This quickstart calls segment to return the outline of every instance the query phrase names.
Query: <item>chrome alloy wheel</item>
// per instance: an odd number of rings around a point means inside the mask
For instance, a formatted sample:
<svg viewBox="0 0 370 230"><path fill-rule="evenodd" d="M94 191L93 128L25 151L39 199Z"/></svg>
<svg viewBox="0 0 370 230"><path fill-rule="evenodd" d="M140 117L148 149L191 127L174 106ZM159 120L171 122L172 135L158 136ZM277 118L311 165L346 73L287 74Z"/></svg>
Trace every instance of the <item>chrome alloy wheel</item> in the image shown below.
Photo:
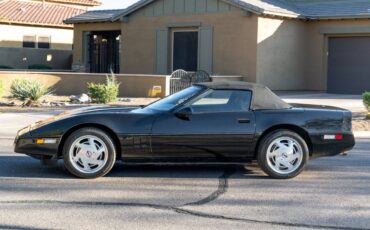
<svg viewBox="0 0 370 230"><path fill-rule="evenodd" d="M268 165L271 169L277 173L282 174L289 174L293 172L299 168L302 163L303 159L303 151L302 147L295 139L288 137L281 137L274 140L268 147L266 156Z"/></svg>
<svg viewBox="0 0 370 230"><path fill-rule="evenodd" d="M100 171L106 164L108 160L108 149L105 143L99 138L95 136L90 135L86 135L80 137L73 142L69 151L69 159L73 167L77 170L83 173L93 174Z"/></svg>

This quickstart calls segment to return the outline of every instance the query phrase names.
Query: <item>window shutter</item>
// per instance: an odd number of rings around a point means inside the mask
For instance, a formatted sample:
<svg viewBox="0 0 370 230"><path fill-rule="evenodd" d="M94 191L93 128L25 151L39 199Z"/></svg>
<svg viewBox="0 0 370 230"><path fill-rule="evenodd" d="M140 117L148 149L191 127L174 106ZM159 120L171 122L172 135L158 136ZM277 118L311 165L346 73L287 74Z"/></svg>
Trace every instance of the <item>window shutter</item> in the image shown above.
<svg viewBox="0 0 370 230"><path fill-rule="evenodd" d="M167 74L168 66L168 29L158 29L156 32L156 57L156 74Z"/></svg>
<svg viewBox="0 0 370 230"><path fill-rule="evenodd" d="M213 69L213 27L200 27L199 30L199 59L198 70L202 70L207 72L212 75Z"/></svg>

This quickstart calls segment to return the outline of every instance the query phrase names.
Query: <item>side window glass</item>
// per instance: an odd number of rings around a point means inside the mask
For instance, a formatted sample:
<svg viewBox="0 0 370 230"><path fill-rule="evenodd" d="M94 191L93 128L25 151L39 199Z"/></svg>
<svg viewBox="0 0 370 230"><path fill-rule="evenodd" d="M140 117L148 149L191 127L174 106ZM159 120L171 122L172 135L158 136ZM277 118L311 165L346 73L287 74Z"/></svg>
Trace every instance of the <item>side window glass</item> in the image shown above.
<svg viewBox="0 0 370 230"><path fill-rule="evenodd" d="M236 112L249 111L251 98L251 92L242 90L210 90L200 96L189 103L188 105L195 113L200 112Z"/></svg>

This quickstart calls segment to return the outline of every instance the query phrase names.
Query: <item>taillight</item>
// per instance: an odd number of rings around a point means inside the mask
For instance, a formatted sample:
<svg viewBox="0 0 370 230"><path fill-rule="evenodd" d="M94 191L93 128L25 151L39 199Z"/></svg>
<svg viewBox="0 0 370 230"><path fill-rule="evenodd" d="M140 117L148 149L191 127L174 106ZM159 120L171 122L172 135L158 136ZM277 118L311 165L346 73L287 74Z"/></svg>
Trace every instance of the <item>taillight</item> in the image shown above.
<svg viewBox="0 0 370 230"><path fill-rule="evenodd" d="M343 135L341 134L336 134L335 137L336 140L342 140L343 139Z"/></svg>
<svg viewBox="0 0 370 230"><path fill-rule="evenodd" d="M324 135L323 138L325 140L343 140L343 134L337 134L333 135Z"/></svg>

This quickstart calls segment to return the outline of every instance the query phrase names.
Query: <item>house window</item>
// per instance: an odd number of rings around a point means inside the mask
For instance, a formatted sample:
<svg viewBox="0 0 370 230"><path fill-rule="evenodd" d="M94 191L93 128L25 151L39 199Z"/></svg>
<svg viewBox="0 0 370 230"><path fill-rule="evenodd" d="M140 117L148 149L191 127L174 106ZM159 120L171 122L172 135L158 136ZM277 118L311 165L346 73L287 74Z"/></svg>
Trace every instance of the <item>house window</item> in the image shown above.
<svg viewBox="0 0 370 230"><path fill-rule="evenodd" d="M36 36L28 35L24 35L23 38L23 47L26 48L36 48Z"/></svg>
<svg viewBox="0 0 370 230"><path fill-rule="evenodd" d="M50 49L50 40L51 40L50 36L39 36L38 39L38 48L43 49Z"/></svg>
<svg viewBox="0 0 370 230"><path fill-rule="evenodd" d="M182 69L186 71L190 71L195 72L198 68L198 31L174 31L173 34L173 42L172 40L173 45L172 50L173 50L172 61L172 67L173 71L178 69Z"/></svg>

